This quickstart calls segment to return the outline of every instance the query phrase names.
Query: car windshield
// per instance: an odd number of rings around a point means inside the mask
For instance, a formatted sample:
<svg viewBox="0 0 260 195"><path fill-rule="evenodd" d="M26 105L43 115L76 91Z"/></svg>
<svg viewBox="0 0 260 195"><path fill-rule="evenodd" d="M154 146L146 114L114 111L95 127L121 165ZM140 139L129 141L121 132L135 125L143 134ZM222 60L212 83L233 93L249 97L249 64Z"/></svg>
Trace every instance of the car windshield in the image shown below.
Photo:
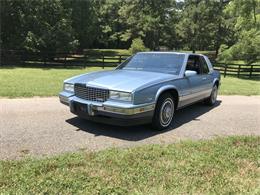
<svg viewBox="0 0 260 195"><path fill-rule="evenodd" d="M139 53L127 60L119 67L119 69L128 70L136 70L145 71L158 72L174 74L178 75L180 72L185 56L184 54L170 53Z"/></svg>

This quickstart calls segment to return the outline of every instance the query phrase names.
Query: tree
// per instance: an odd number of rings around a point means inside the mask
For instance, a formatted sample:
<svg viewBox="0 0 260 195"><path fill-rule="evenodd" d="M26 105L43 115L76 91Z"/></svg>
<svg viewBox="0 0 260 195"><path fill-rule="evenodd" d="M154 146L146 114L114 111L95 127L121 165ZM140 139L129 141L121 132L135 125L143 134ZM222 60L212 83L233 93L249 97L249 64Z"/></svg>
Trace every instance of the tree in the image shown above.
<svg viewBox="0 0 260 195"><path fill-rule="evenodd" d="M135 38L141 37L143 39L146 46L153 50L159 49L160 44L165 44L163 37L167 28L169 33L172 26L168 29L169 20L174 16L171 12L175 5L175 0L165 0L161 1L151 0L133 0L128 2L122 6L119 11L120 16L126 24L126 28L120 38L125 41L131 40ZM171 38L174 40L174 37Z"/></svg>
<svg viewBox="0 0 260 195"><path fill-rule="evenodd" d="M97 39L95 43L95 46L105 48L116 48L125 47L124 41L121 40L121 35L124 30L125 24L121 19L119 12L120 8L127 2L124 0L95 0L94 3L95 10L97 14L98 20L97 24L98 28L96 32L97 36Z"/></svg>
<svg viewBox="0 0 260 195"><path fill-rule="evenodd" d="M23 7L23 3L22 1L2 0L4 1L0 1L1 27L0 37L1 39L1 48L4 49L10 49L8 48L16 49L20 49L21 45L24 40L25 34L24 36L24 31L22 25L22 21L21 14Z"/></svg>
<svg viewBox="0 0 260 195"><path fill-rule="evenodd" d="M194 52L197 50L211 50L215 49L217 52L221 43L225 42L224 35L228 35L229 30L225 23L225 19L223 15L223 10L225 6L224 0L218 1L196 0L185 0L181 8L181 12L180 13L181 17L177 27L178 33L182 41L182 45L189 49L190 49Z"/></svg>
<svg viewBox="0 0 260 195"><path fill-rule="evenodd" d="M132 42L131 47L129 49L132 54L134 54L138 52L144 51L148 51L149 50L145 47L143 42L141 38L135 38L137 39L133 39Z"/></svg>
<svg viewBox="0 0 260 195"><path fill-rule="evenodd" d="M63 0L62 2L65 9L69 12L71 11L71 20L72 28L73 28L76 39L79 40L79 49L81 50L85 48L91 48L94 42L97 38L98 24L98 17L95 9L94 0Z"/></svg>
<svg viewBox="0 0 260 195"><path fill-rule="evenodd" d="M249 64L253 63L259 60L260 54L260 31L256 31L256 29L252 29L248 31L242 31L236 44L235 44L228 48L226 45L222 45L221 51L221 55L219 59L222 60L227 61L239 59L237 60L244 60Z"/></svg>
<svg viewBox="0 0 260 195"><path fill-rule="evenodd" d="M227 61L237 59L244 60L250 64L260 59L260 21L259 23L260 15L260 0L251 0L247 1L243 0L237 0L235 1L231 1L228 6L226 11L234 20L234 29L236 32L237 39L234 45L222 45L221 50L221 54L219 59Z"/></svg>
<svg viewBox="0 0 260 195"><path fill-rule="evenodd" d="M5 0L1 3L5 6L1 7L1 15L3 21L1 31L1 37L3 44L3 48L21 49L25 49L29 51L69 51L73 49L77 46L78 42L74 36L74 32L72 27L71 14L71 10L65 10L60 0L40 0L36 1L32 0L28 0L14 1ZM11 26L16 24L18 26Z"/></svg>

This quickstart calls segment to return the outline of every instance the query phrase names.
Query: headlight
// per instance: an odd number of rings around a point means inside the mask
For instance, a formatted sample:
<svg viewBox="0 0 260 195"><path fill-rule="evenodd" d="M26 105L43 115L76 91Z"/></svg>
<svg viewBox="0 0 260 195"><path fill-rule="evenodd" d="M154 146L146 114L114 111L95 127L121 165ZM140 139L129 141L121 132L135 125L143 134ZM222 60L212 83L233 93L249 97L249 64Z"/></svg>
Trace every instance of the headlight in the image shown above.
<svg viewBox="0 0 260 195"><path fill-rule="evenodd" d="M115 100L128 101L132 101L132 97L131 93L126 92L114 91L110 91L109 98Z"/></svg>
<svg viewBox="0 0 260 195"><path fill-rule="evenodd" d="M74 93L74 84L65 83L64 86L64 90L70 92Z"/></svg>

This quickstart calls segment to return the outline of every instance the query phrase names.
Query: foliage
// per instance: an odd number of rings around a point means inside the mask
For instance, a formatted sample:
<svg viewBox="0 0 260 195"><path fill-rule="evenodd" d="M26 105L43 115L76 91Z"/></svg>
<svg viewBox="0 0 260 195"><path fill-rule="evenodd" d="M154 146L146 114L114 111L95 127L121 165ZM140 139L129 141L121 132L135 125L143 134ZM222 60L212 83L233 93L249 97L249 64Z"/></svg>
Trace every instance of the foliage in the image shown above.
<svg viewBox="0 0 260 195"><path fill-rule="evenodd" d="M167 145L152 145L126 149L113 149L97 152L83 152L71 154L65 154L60 156L41 159L26 159L18 161L0 161L0 191L4 194L259 194L259 155L260 137L248 136L250 137L238 137L220 138L212 140L202 141L188 141Z"/></svg>
<svg viewBox="0 0 260 195"><path fill-rule="evenodd" d="M133 39L132 42L131 47L129 49L132 54L134 54L138 52L145 51L149 50L145 47L143 42L141 38L135 38L137 39Z"/></svg>
<svg viewBox="0 0 260 195"><path fill-rule="evenodd" d="M221 54L219 57L220 60L228 61L236 59L241 60L245 60L249 64L253 63L260 59L260 0L252 0L248 1L242 0L237 0L229 3L228 7L227 7L226 11L230 16L230 17L234 16L234 27L236 34L237 39L235 43L231 46L223 45L220 50Z"/></svg>
<svg viewBox="0 0 260 195"><path fill-rule="evenodd" d="M1 28L1 39L3 43L3 48L10 48L10 46L19 49L23 48L30 51L69 51L77 47L78 43L74 36L73 31L71 24L72 22L70 18L70 10L64 9L60 0L38 0L40 1L25 0L17 1L5 0L1 2L1 17L2 21ZM15 36L11 35L13 32Z"/></svg>
<svg viewBox="0 0 260 195"><path fill-rule="evenodd" d="M209 50L214 50L218 51L221 43L226 43L229 41L230 35L233 31L227 26L227 22L225 19L225 15L223 11L227 5L222 1L200 1L186 0L183 4L181 13L181 17L180 21L177 26L178 33L181 39L183 44L194 52L197 50L203 50L206 48Z"/></svg>
<svg viewBox="0 0 260 195"><path fill-rule="evenodd" d="M219 60L228 61L235 59L241 60L242 59L246 61L246 63L250 64L256 62L260 57L260 31L258 31L254 29L247 31L242 31L240 35L239 34L238 42L230 47L229 48L225 45L222 45L221 50L220 49L221 54L219 58Z"/></svg>
<svg viewBox="0 0 260 195"><path fill-rule="evenodd" d="M260 0L221 0L217 1L209 0L186 0L182 1L172 0L157 1L153 0L47 0L22 0L18 1L10 0L2 0L0 8L1 16L1 39L0 41L2 49L24 49L32 51L71 51L75 49L80 50L95 48L120 48L124 49L129 48L133 39L140 38L143 40L145 47L154 50L159 50L162 45L170 49L179 50L191 50L194 52L200 50L215 50L217 55L220 50L222 54L221 58L226 60L238 58L243 59L250 63L259 57L259 52L257 44L259 45L260 8ZM223 48L229 51L224 52ZM248 47L241 47L245 45Z"/></svg>
<svg viewBox="0 0 260 195"><path fill-rule="evenodd" d="M93 5L93 0L62 0L62 6L63 4L65 10L67 10L68 14L71 19L71 26L73 29L75 37L79 42L79 47L81 50L86 48L90 48L94 43L95 39L98 39L97 35L98 17L95 9Z"/></svg>
<svg viewBox="0 0 260 195"><path fill-rule="evenodd" d="M95 0L93 5L98 17L97 30L98 37L97 37L99 46L98 44L97 48L103 47L101 48L120 48L125 47L124 41L121 41L121 37L123 29L125 28L125 24L122 20L119 13L122 6L126 4L126 0Z"/></svg>
<svg viewBox="0 0 260 195"><path fill-rule="evenodd" d="M127 2L120 8L119 13L123 21L126 21L125 29L123 29L123 33L121 36L121 40L129 40L140 37L143 39L146 46L153 50L158 50L160 45L172 46L175 39L175 35L174 26L169 26L175 24L173 23L177 20L176 15L176 5L175 1L171 0L157 1L147 1L133 0ZM169 42L169 36L171 36L171 42Z"/></svg>

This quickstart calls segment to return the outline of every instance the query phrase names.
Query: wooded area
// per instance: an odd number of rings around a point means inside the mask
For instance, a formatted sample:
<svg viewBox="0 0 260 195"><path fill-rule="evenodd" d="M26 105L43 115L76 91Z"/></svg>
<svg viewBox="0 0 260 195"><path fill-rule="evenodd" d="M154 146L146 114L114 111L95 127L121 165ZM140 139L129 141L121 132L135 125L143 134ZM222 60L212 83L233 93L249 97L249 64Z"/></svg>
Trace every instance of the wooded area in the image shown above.
<svg viewBox="0 0 260 195"><path fill-rule="evenodd" d="M143 41L145 47L151 50L158 50L163 47L169 50L190 50L194 52L198 50L206 50L215 51L219 59L223 61L234 60L244 60L248 65L259 60L260 48L260 0L163 0L159 1L155 0L36 0L1 0L1 50L22 50L32 52L77 52L92 48L122 48L127 49L131 46L132 40L138 39Z"/></svg>

